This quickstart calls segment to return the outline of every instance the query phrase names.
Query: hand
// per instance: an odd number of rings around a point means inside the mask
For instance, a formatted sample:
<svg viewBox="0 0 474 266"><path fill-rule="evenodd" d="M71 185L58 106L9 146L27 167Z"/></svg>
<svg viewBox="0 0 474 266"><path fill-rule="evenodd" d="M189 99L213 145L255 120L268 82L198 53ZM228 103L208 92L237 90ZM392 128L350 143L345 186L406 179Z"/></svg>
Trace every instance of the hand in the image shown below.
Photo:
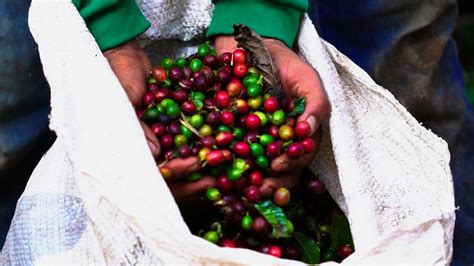
<svg viewBox="0 0 474 266"><path fill-rule="evenodd" d="M103 53L108 60L111 67L120 82L132 104L136 109L140 107L143 96L146 91L146 81L151 68L151 64L148 58L135 39L115 48L109 49ZM201 169L200 163L197 157L183 159L174 159L164 164L172 171L172 178L166 180L171 191L177 201L191 200L202 191L214 185L214 179L204 178L199 181L191 183L182 179L186 176ZM152 130L141 120L140 123L144 132L151 151L155 158L160 154L160 145L158 140Z"/></svg>
<svg viewBox="0 0 474 266"><path fill-rule="evenodd" d="M298 121L306 120L311 126L311 134L316 145L313 153L304 155L303 157L297 160L293 160L284 154L273 160L271 164L271 173L275 177L266 178L260 189L261 193L267 196L271 196L278 187L285 187L290 188L298 182L299 173L302 168L306 167L314 160L321 141L321 132L319 128L320 123L328 117L330 109L329 102L317 72L290 49L285 46L282 42L272 39L265 39L264 42L277 69L281 84L287 95L293 98L306 98L306 105L305 112L298 117ZM221 36L216 38L215 43L216 49L218 54L235 50L237 44L233 37L227 36Z"/></svg>
<svg viewBox="0 0 474 266"><path fill-rule="evenodd" d="M141 104L142 98L146 91L146 80L151 67L151 63L145 53L136 40L132 40L114 48L104 51L103 54L108 60L111 67L125 91L130 101L136 110ZM154 157L158 156L160 152L160 145L155 135L145 123L141 122L141 125L144 131L148 145Z"/></svg>
<svg viewBox="0 0 474 266"><path fill-rule="evenodd" d="M201 197L207 189L215 186L215 178L210 176L205 176L201 179L193 182L186 180L187 176L199 171L201 168L201 163L198 157L189 157L185 159L176 158L169 161L160 167L162 172L165 166L169 172L167 173L162 173L175 199L179 203L190 202L198 200L200 195Z"/></svg>

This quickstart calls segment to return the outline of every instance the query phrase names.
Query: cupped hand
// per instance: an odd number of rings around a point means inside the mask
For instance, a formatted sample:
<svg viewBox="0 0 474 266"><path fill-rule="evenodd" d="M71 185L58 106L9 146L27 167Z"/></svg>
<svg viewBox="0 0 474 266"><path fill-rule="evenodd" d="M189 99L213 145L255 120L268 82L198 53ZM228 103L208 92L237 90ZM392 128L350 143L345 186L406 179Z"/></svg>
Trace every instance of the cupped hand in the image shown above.
<svg viewBox="0 0 474 266"><path fill-rule="evenodd" d="M264 39L264 42L277 69L280 81L283 88L287 95L292 98L306 98L306 107L304 112L298 117L297 121L307 121L311 127L311 135L315 143L315 148L312 153L305 155L297 160L292 160L285 154L274 159L271 164L271 177L266 179L260 189L261 193L267 196L271 196L278 187L285 187L290 188L295 185L298 181L301 169L308 166L314 159L319 148L321 140L321 136L320 123L328 117L330 110L330 105L319 76L313 67L306 63L295 53L280 41L273 39ZM218 36L215 41L217 53L231 52L236 49L236 43L233 37L227 36Z"/></svg>
<svg viewBox="0 0 474 266"><path fill-rule="evenodd" d="M151 69L151 64L146 54L135 39L114 48L104 51L104 55L108 60L111 67L135 109L140 108L144 94L146 93L146 81ZM195 182L184 181L184 177L198 171L201 167L200 160L196 157L190 157L185 159L178 158L169 161L164 164L171 172L171 178L165 179L172 193L177 201L183 201L195 199L203 190L214 185L214 179L207 177ZM143 121L139 121L143 130L149 147L154 157L157 157L161 151L159 142L153 131Z"/></svg>

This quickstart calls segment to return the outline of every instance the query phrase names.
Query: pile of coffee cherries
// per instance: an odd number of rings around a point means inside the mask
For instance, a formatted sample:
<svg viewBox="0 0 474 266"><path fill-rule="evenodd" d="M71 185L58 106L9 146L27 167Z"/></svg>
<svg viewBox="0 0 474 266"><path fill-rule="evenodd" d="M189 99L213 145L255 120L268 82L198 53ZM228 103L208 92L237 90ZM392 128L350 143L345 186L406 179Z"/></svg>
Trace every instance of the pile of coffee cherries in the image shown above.
<svg viewBox="0 0 474 266"><path fill-rule="evenodd" d="M240 49L217 56L215 50L205 43L199 46L197 53L187 58L183 57L174 60L170 58L163 59L160 65L152 69L148 82L148 90L143 98L142 108L137 115L148 124L159 140L162 151L158 159L162 161L193 156L199 157L203 164L202 170L187 177L190 182L199 180L206 176L211 176L216 179L216 187L208 189L205 198L215 215L209 215L209 225L196 233L211 242L224 247L242 247L251 248L274 256L299 259L303 256L291 239L297 227L283 209L291 206L290 191L283 187L278 189L272 198L268 199L261 196L259 190L269 169L271 160L285 153L290 158L295 160L315 150L315 142L310 138L311 126L305 121L296 122L296 117L304 111L305 99L286 99L280 102L269 93L270 88L265 87L261 72L256 68L249 65L249 56L245 51ZM315 178L312 186L316 186L319 194L325 194L324 185ZM172 174L169 168L162 166L160 170L164 178L170 178Z"/></svg>

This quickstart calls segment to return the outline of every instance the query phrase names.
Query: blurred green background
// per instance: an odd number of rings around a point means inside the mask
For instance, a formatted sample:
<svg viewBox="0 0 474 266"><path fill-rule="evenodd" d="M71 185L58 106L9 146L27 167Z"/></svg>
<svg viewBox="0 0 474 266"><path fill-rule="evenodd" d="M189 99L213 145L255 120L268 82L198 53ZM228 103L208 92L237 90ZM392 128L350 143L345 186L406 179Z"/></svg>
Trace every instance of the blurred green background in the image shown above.
<svg viewBox="0 0 474 266"><path fill-rule="evenodd" d="M460 15L458 23L455 31L454 36L457 42L459 49L459 57L464 70L464 74L466 83L466 92L470 102L474 106L474 4L473 0L459 0L459 11Z"/></svg>

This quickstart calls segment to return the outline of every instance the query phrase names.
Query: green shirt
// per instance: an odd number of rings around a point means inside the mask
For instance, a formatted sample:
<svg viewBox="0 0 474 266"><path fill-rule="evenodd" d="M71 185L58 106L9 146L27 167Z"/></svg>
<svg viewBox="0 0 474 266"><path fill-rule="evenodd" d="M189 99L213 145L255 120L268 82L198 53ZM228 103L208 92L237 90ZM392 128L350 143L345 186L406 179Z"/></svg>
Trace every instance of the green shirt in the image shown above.
<svg viewBox="0 0 474 266"><path fill-rule="evenodd" d="M209 38L218 35L230 35L233 31L233 24L239 23L247 25L256 30L260 35L278 39L284 42L287 46L291 47L295 39L298 30L300 15L308 10L308 0L213 0L215 7L211 23L206 35ZM112 48L136 37L145 31L150 25L136 4L134 0L72 0L95 38L101 50L106 50Z"/></svg>

